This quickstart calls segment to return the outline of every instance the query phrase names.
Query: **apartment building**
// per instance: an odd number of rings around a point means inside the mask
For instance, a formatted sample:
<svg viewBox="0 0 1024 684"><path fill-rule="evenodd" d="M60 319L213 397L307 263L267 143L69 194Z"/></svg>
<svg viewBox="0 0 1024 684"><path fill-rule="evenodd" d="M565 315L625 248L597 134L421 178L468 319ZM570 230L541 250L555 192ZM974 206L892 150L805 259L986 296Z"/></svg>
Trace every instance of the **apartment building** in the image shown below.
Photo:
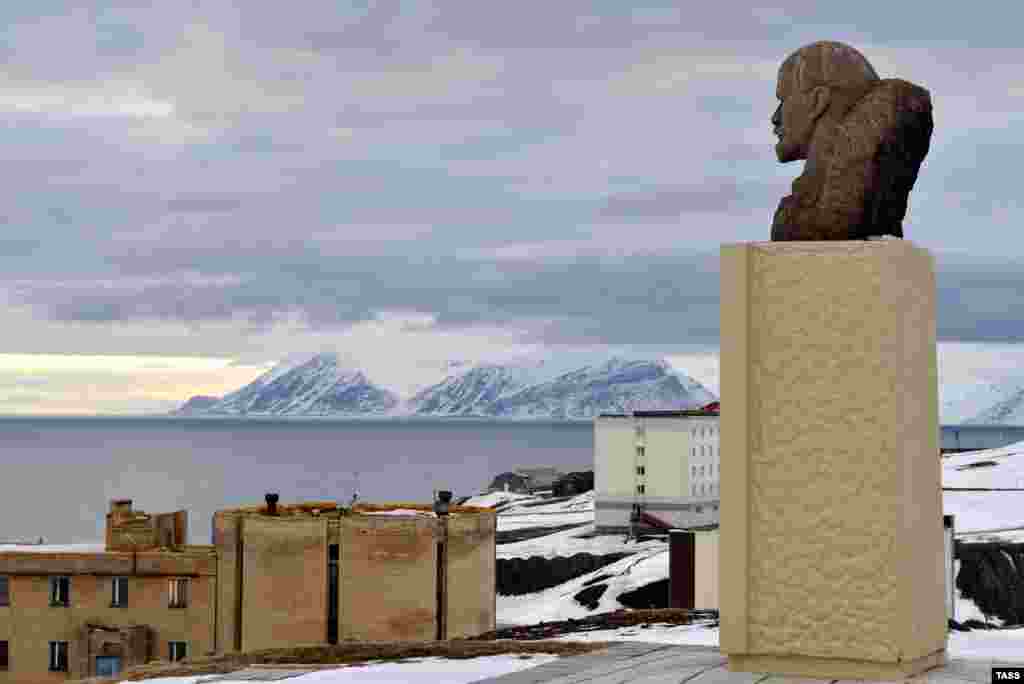
<svg viewBox="0 0 1024 684"><path fill-rule="evenodd" d="M632 414L603 414L594 421L595 463L595 524L601 531L624 531L629 529L630 515L636 506L675 527L688 528L717 524L719 519L720 446L718 403L699 410L685 411L638 411Z"/></svg>
<svg viewBox="0 0 1024 684"><path fill-rule="evenodd" d="M346 638L373 640L423 640L469 636L495 629L495 511L449 504L450 497L436 504L359 505L349 510L329 501L278 506L276 495L268 495L266 505L220 511L214 515L212 545L188 545L186 511L152 515L133 509L131 500L112 501L103 545L0 546L0 682L36 683L116 674L124 668L156 659L177 660L198 655L294 645L333 643Z"/></svg>

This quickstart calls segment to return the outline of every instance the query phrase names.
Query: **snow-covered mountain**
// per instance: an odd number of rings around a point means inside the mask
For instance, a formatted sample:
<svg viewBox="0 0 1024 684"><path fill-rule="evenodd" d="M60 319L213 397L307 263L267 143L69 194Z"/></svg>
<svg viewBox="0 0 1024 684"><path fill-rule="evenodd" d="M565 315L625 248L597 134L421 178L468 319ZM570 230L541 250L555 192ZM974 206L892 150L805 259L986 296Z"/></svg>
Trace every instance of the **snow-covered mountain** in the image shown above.
<svg viewBox="0 0 1024 684"><path fill-rule="evenodd" d="M633 360L614 357L599 361L577 357L460 367L442 381L417 392L404 403L395 394L370 382L361 371L343 367L334 354L321 354L296 366L279 366L203 410L197 407L189 412L216 415L366 416L381 415L449 416L554 419L587 419L603 412L621 412L629 410L680 409L699 407L717 399L710 391L663 360ZM585 365L573 367L572 360Z"/></svg>
<svg viewBox="0 0 1024 684"><path fill-rule="evenodd" d="M397 395L370 382L361 371L345 367L334 354L319 354L298 365L282 364L272 369L249 384L230 394L206 409L204 413L216 415L250 415L355 416L384 414L396 408L400 401Z"/></svg>
<svg viewBox="0 0 1024 684"><path fill-rule="evenodd" d="M985 380L964 384L940 384L941 405L940 410L940 423L945 424L1024 424L1024 378L1016 377L1005 377L999 383Z"/></svg>
<svg viewBox="0 0 1024 684"><path fill-rule="evenodd" d="M973 416L965 422L974 423L1012 425L1024 424L1024 386L1021 386L1005 391L1000 399L984 410Z"/></svg>
<svg viewBox="0 0 1024 684"><path fill-rule="evenodd" d="M544 378L545 366L478 366L419 392L408 403L407 410L415 415L567 419L587 419L604 412L621 412L629 410L680 409L694 408L715 400L715 396L693 379L676 371L665 361L614 358Z"/></svg>
<svg viewBox="0 0 1024 684"><path fill-rule="evenodd" d="M222 400L218 397L214 397L205 395L195 395L179 408L172 412L176 415L188 415L201 414L206 412Z"/></svg>

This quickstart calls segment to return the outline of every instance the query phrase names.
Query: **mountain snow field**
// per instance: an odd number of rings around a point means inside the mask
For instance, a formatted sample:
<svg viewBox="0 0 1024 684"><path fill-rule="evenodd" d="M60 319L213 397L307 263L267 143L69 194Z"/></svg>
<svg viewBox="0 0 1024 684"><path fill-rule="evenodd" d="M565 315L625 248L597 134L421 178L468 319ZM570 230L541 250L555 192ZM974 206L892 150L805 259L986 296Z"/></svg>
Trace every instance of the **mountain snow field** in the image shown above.
<svg viewBox="0 0 1024 684"><path fill-rule="evenodd" d="M245 386L216 401L208 397L194 397L175 413L182 415L242 415L369 417L408 416L481 417L531 419L589 419L603 412L651 409L694 409L717 399L711 392L664 360L632 360L615 357L583 364L591 358L569 356L565 359L498 365L481 365L459 371L405 399L373 383L362 371L344 366L336 354L319 354L299 364L281 364ZM572 367L573 358L583 365Z"/></svg>

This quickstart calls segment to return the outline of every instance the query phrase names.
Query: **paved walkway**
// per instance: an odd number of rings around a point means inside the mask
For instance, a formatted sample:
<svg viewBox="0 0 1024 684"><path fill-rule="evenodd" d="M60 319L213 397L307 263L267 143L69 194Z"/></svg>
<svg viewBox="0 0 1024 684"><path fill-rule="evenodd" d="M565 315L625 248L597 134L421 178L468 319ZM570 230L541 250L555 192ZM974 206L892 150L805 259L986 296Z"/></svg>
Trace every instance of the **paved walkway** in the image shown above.
<svg viewBox="0 0 1024 684"><path fill-rule="evenodd" d="M734 684L810 684L830 681L747 673L733 673L725 668L726 659L716 647L663 645L631 642L615 644L604 652L562 658L530 669L497 677L480 680L478 684ZM925 675L908 681L936 684L991 684L991 667L1010 664L997 661L949 658L946 666L928 671ZM848 684L865 684L852 681Z"/></svg>

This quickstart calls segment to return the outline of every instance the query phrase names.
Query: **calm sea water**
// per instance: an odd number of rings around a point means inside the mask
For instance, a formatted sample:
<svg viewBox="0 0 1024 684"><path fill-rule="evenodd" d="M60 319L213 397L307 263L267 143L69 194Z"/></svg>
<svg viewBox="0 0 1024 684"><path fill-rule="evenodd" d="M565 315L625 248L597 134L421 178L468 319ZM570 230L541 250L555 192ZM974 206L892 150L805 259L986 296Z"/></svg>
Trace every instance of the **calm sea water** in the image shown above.
<svg viewBox="0 0 1024 684"><path fill-rule="evenodd" d="M50 543L101 541L110 498L132 498L136 507L152 513L188 509L191 543L209 543L212 513L221 507L261 504L266 491L279 491L283 502L302 500L348 501L357 486L362 500L430 502L433 489L451 489L456 497L480 492L496 474L521 466L550 465L568 470L591 469L594 460L592 423L506 422L465 419L318 420L294 419L64 417L0 417L0 540L42 536Z"/></svg>

